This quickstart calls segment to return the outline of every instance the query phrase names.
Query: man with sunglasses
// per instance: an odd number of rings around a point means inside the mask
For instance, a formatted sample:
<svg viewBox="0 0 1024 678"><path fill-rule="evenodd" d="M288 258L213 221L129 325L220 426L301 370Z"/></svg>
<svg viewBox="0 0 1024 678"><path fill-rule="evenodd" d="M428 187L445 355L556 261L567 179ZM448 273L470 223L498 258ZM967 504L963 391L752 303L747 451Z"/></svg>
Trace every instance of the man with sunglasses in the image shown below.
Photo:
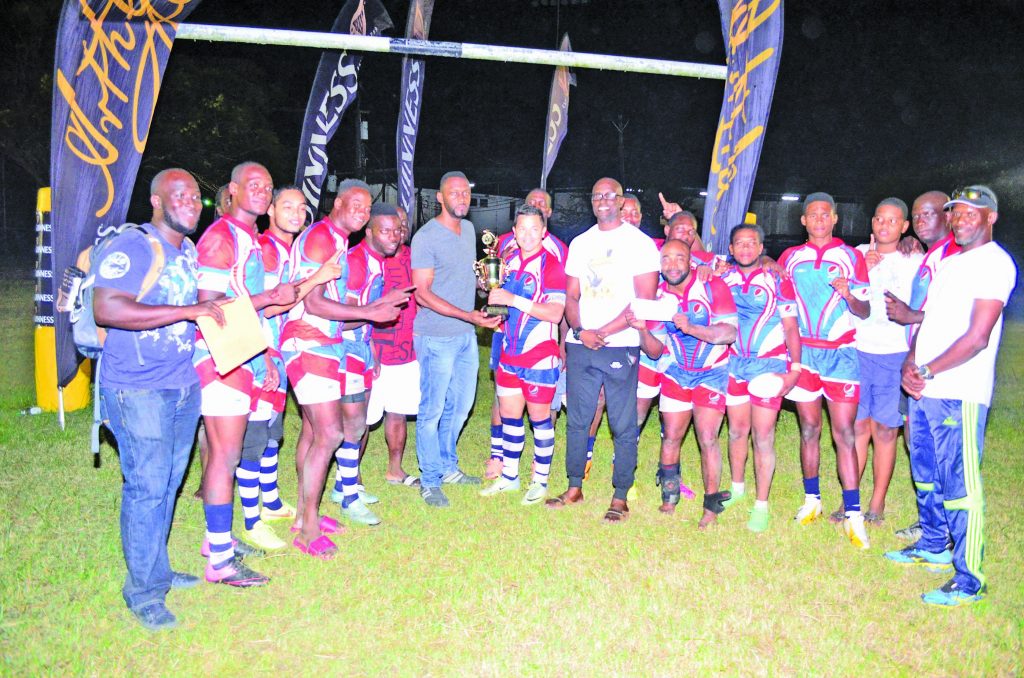
<svg viewBox="0 0 1024 678"><path fill-rule="evenodd" d="M659 255L650 238L621 219L620 214L623 198L622 184L611 178L601 178L592 188L591 203L598 223L572 241L565 267L567 296L564 315L572 331L566 343L568 408L566 471L569 487L564 493L548 501L547 506L555 509L582 502L588 428L593 418L601 386L605 387L608 417L614 440L615 461L613 476L614 496L603 519L616 524L628 517L627 494L634 481L637 453L636 393L639 361L639 333L627 325L626 312L634 298L653 299L658 282Z"/></svg>
<svg viewBox="0 0 1024 678"><path fill-rule="evenodd" d="M921 595L924 603L954 607L979 601L986 595L986 581L982 569L984 546L984 498L980 471L986 421L993 390L997 352L1002 329L1003 311L1016 282L1017 268L1007 252L992 240L993 226L998 217L998 201L992 189L977 184L955 192L945 208L951 208L950 227L961 252L943 262L932 283L923 310L924 315L902 369L902 386L910 396L911 456L918 468L935 468L932 489L937 510L921 512L922 536L913 547L885 554L888 559L901 563L925 565L934 571L952 565L955 574L945 585ZM947 531L953 542L952 554L946 548Z"/></svg>

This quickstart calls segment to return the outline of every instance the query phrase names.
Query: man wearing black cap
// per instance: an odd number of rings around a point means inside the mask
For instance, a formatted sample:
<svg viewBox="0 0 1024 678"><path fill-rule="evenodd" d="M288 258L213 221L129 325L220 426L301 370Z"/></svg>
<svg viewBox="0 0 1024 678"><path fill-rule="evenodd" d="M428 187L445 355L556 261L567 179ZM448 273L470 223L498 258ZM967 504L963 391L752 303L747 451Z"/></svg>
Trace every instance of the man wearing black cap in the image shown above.
<svg viewBox="0 0 1024 678"><path fill-rule="evenodd" d="M834 518L842 523L847 536L855 547L865 549L869 546L860 505L858 468L855 447L854 421L859 401L859 372L853 316L864 318L870 313L868 275L864 256L833 235L838 219L834 200L830 194L818 192L806 196L801 222L808 231L806 244L787 249L778 261L792 279L796 296L803 363L794 363L791 369L801 372L797 384L786 397L796 403L801 430L801 462L804 479L805 501L794 519L803 526L816 520L822 511L819 485L820 443L822 420L822 395L827 400L833 439L836 447L837 467L843 491L844 510Z"/></svg>
<svg viewBox="0 0 1024 678"><path fill-rule="evenodd" d="M924 316L902 370L902 386L910 396L911 456L917 466L935 468L933 492L942 511L921 513L922 536L914 546L885 554L888 559L901 563L925 565L934 570L953 569L956 573L945 585L921 595L925 603L952 607L975 602L985 597L986 581L982 569L984 545L984 500L980 470L986 421L993 391L996 358L1001 335L1003 310L1016 282L1016 266L1008 254L992 240L992 228L998 217L998 201L992 189L977 184L955 192L945 207L951 210L951 229L962 252L946 260L936 273L923 309ZM952 553L945 549L947 532L953 539Z"/></svg>

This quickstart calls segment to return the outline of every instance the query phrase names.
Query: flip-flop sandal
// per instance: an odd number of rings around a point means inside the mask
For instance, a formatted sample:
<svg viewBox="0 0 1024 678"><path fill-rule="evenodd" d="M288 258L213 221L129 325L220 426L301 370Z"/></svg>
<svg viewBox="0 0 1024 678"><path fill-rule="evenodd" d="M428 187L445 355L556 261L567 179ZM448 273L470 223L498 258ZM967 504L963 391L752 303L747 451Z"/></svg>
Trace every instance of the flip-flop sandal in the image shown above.
<svg viewBox="0 0 1024 678"><path fill-rule="evenodd" d="M410 487L419 487L421 483L418 477L410 475L406 475L402 480L386 479L387 484Z"/></svg>
<svg viewBox="0 0 1024 678"><path fill-rule="evenodd" d="M871 511L864 513L864 522L875 527L884 525L885 521L884 513L878 513Z"/></svg>
<svg viewBox="0 0 1024 678"><path fill-rule="evenodd" d="M346 528L335 519L326 515L322 515L319 520L318 527L320 531L323 535L337 534L341 534L345 532ZM290 532L295 533L300 532L300 528L298 528L293 525L290 529Z"/></svg>
<svg viewBox="0 0 1024 678"><path fill-rule="evenodd" d="M612 508L610 507L603 516L603 521L607 523L617 523L625 521L629 516L629 508L620 509Z"/></svg>
<svg viewBox="0 0 1024 678"><path fill-rule="evenodd" d="M307 555L323 560L329 560L334 558L338 552L337 546L326 535L322 535L317 538L307 545L302 543L298 536L293 541L293 545L301 552Z"/></svg>
<svg viewBox="0 0 1024 678"><path fill-rule="evenodd" d="M565 499L564 494L548 499L545 503L545 507L556 510L564 508L571 505L582 503L584 499L582 494L579 499L574 501L568 501Z"/></svg>
<svg viewBox="0 0 1024 678"><path fill-rule="evenodd" d="M828 519L830 523L835 524L841 524L845 519L845 510L839 509L830 514Z"/></svg>

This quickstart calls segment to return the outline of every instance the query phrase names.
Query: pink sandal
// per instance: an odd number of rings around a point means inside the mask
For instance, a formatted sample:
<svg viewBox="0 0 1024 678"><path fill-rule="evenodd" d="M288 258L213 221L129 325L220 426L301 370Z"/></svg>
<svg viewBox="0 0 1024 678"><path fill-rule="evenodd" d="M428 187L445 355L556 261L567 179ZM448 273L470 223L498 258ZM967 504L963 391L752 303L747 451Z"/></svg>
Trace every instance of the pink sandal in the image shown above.
<svg viewBox="0 0 1024 678"><path fill-rule="evenodd" d="M318 525L319 530L323 535L338 534L343 534L346 529L343 525L339 524L337 520L327 515L321 515ZM293 525L290 529L290 532L295 533L300 532L300 528L298 528Z"/></svg>
<svg viewBox="0 0 1024 678"><path fill-rule="evenodd" d="M326 535L322 535L314 540L308 545L302 543L298 536L293 541L293 545L301 552L307 555L323 560L329 560L336 556L338 552L337 546Z"/></svg>

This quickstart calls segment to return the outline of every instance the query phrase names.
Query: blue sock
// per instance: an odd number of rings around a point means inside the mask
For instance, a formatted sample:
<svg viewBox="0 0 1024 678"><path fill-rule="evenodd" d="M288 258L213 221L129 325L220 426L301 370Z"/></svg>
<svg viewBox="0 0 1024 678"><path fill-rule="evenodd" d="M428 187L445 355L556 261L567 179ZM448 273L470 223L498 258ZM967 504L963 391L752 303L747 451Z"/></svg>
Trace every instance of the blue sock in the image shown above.
<svg viewBox="0 0 1024 678"><path fill-rule="evenodd" d="M491 443L490 458L501 459L503 458L503 428L502 424L491 424Z"/></svg>
<svg viewBox="0 0 1024 678"><path fill-rule="evenodd" d="M239 496L242 508L246 530L251 530L259 520L259 489L260 461L241 459L236 470L236 476Z"/></svg>
<svg viewBox="0 0 1024 678"><path fill-rule="evenodd" d="M804 478L803 480L805 495L812 496L820 499L819 478L818 476L811 478Z"/></svg>
<svg viewBox="0 0 1024 678"><path fill-rule="evenodd" d="M336 484L336 490L339 484L343 495L342 508L347 508L358 499L359 445L359 441L351 442L345 441L339 448L336 455L338 466L339 480Z"/></svg>
<svg viewBox="0 0 1024 678"><path fill-rule="evenodd" d="M206 522L206 535L210 551L209 562L216 569L220 569L227 565L233 560L234 554L231 532L233 505L229 503L216 505L204 504L204 511Z"/></svg>
<svg viewBox="0 0 1024 678"><path fill-rule="evenodd" d="M852 514L861 512L860 495L859 489L847 490L844 489L842 492L845 511L846 516L848 517Z"/></svg>
<svg viewBox="0 0 1024 678"><path fill-rule="evenodd" d="M283 507L278 492L278 455L279 443L275 440L270 440L260 460L260 473L259 480L263 507L272 510L278 510Z"/></svg>

